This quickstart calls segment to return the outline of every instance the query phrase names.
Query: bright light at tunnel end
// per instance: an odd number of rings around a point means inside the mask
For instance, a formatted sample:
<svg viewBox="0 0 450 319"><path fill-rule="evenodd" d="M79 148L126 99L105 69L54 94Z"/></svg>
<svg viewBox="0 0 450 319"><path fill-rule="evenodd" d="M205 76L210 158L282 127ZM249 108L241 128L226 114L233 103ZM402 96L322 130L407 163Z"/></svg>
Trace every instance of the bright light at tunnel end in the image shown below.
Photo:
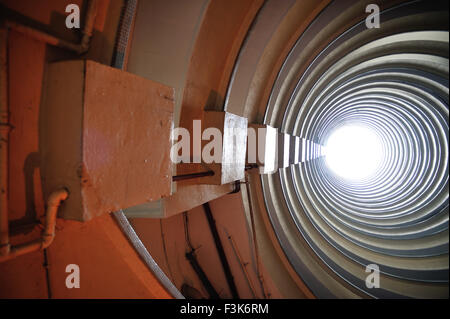
<svg viewBox="0 0 450 319"><path fill-rule="evenodd" d="M371 177L376 173L382 162L382 156L383 150L381 141L379 137L372 128L362 125L351 124L338 127L329 137L325 143L325 160L326 164L331 171L342 178L354 181L363 180Z"/></svg>

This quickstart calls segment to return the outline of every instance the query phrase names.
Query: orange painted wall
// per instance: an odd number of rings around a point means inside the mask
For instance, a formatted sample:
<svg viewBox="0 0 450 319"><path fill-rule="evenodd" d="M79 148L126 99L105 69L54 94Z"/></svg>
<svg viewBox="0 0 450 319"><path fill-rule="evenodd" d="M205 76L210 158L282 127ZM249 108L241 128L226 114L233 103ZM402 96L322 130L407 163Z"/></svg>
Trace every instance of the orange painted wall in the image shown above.
<svg viewBox="0 0 450 319"><path fill-rule="evenodd" d="M159 283L131 246L111 215L104 215L87 223L58 220L54 243L45 251L34 252L0 264L0 298L171 298ZM38 238L41 230L35 227L43 216L45 200L42 195L41 186L40 165L45 159L39 157L39 132L38 127L42 94L43 90L42 83L46 63L62 59L79 58L74 54L52 47L13 31L9 33L8 51L9 55L9 98L11 130L10 136L9 171L9 213L11 244L14 245ZM62 1L58 0L32 1L23 0L17 1L2 0L0 3L5 11L13 10L27 19L44 27L54 34L69 40L77 39L77 34L64 28L65 6L70 3L82 4L81 1ZM113 41L118 22L122 1L101 0L91 50L88 54L89 58L104 63L110 63ZM80 268L80 288L68 289L65 284L66 274L66 264L78 264Z"/></svg>
<svg viewBox="0 0 450 319"><path fill-rule="evenodd" d="M237 193L223 196L210 202L211 209L216 225L240 298L263 298L262 288L258 281L253 244L247 228L241 194ZM186 228L183 215L179 214L163 220L153 219L132 219L131 224L150 253L162 269L179 289L185 282L202 293L203 297L207 298L208 294L187 260L183 255L190 250L186 241ZM231 293L229 289L203 208L200 206L187 212L188 218L189 237L196 254L197 260L221 298L231 298ZM265 293L271 298L283 298L270 278L270 274L263 266L262 271ZM246 268L255 291L254 296L243 271L240 262L247 264ZM233 249L229 236L234 240L242 260L238 259Z"/></svg>
<svg viewBox="0 0 450 319"><path fill-rule="evenodd" d="M104 215L86 223L58 220L55 241L45 252L39 251L0 264L0 298L166 298L170 297L148 270L122 233L111 215ZM46 63L59 60L79 58L73 54L44 44L15 32L11 32L9 40L9 92L12 128L10 139L9 195L10 201L9 221L12 245L38 238L41 230L33 227L44 216L45 204L41 188L40 164L44 159L39 156L39 134L38 127L43 88L42 84ZM234 60L248 28L262 1L235 1L220 0L209 3L202 30L196 42L188 74L182 112L185 127L207 104L211 92L218 92L218 99L224 95ZM178 288L187 283L197 288L206 298L207 294L184 256L186 249L183 215L177 215L163 220L151 219L133 220L133 225L150 252L161 267ZM226 234L231 235L239 245L240 253L251 269L254 264L240 194L224 196L210 204L218 224L218 229L241 296L249 298L253 297ZM192 240L198 249L199 262L212 280L220 295L226 298L230 295L203 211L200 207L189 211ZM46 26L52 33L72 41L77 34L59 27L63 22L65 3L81 3L81 1L51 0L42 1L22 0L0 0L0 4ZM101 0L98 17L91 48L85 57L106 64L111 62L111 52L122 1ZM80 289L69 289L65 288L66 266L73 263L80 266L81 284ZM281 297L270 281L270 274L265 273L267 289L273 297ZM254 270L249 269L250 276L255 285L257 297L262 297ZM204 50L209 47L215 50Z"/></svg>

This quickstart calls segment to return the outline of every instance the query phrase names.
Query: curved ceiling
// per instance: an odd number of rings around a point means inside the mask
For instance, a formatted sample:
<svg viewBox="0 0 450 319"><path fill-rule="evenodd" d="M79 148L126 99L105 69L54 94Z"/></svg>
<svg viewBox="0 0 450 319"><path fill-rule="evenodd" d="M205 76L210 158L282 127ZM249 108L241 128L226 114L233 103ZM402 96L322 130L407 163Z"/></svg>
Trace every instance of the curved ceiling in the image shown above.
<svg viewBox="0 0 450 319"><path fill-rule="evenodd" d="M268 231L273 233L282 251L281 258L286 258L297 274L318 297L342 297L352 295L371 297L440 297L448 295L448 70L448 10L442 10L448 3L417 1L401 3L386 2L382 7L380 28L368 29L365 23L365 2L335 1L327 5L298 37L285 56L280 53L279 69L271 70L275 77L261 79L261 69L269 55L268 50L274 37L283 32L283 22L287 20L295 5L287 0L276 7L274 1L267 1L249 32L239 55L228 90L224 109L242 114L253 115L253 119L278 128L282 132L301 137L324 146L331 133L346 125L357 125L369 128L379 137L382 147L381 163L373 175L359 180L348 180L331 171L324 157L282 169L272 175L253 176L252 191L265 200L259 210L270 221ZM381 274L380 289L368 288L365 282L367 276L366 265L377 264ZM254 103L255 93L268 97L261 103Z"/></svg>

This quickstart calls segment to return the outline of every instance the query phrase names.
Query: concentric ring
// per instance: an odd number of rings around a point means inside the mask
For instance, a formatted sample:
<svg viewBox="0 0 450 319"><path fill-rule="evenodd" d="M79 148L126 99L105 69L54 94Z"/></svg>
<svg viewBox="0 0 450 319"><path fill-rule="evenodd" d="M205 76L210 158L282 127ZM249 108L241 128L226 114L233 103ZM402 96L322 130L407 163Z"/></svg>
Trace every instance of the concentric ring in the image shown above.
<svg viewBox="0 0 450 319"><path fill-rule="evenodd" d="M318 282L324 282L311 267L305 272L305 256L300 256L297 245L304 240L321 262L347 285L354 287L363 294L378 297L438 297L448 295L448 145L449 135L448 114L448 32L443 13L419 1L398 6L381 13L381 30L367 29L363 20L326 45L314 59L304 57L315 26L324 23L320 17L329 17L338 5L333 3L318 16L311 27L301 36L287 58L275 82L266 112L265 122L279 128L284 132L305 138L323 146L334 130L346 124L364 125L373 129L383 142L383 160L376 173L369 178L358 181L344 180L329 170L323 157L305 163L280 170L278 174L261 178L268 213L278 238L290 262L318 296L322 292ZM380 289L367 288L365 267L370 264L377 264L382 274ZM300 238L286 225L293 222ZM424 25L416 22L436 19L432 25Z"/></svg>

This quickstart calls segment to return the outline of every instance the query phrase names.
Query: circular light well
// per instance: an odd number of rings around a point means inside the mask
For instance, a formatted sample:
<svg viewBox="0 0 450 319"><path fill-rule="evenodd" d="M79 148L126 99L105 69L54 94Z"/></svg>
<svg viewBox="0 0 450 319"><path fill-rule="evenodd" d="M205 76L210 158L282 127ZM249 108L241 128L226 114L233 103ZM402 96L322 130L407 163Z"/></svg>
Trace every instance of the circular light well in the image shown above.
<svg viewBox="0 0 450 319"><path fill-rule="evenodd" d="M375 175L382 162L382 144L380 139L373 129L362 125L345 125L338 128L330 135L325 145L326 159L326 164L330 170L343 179L358 180L369 178Z"/></svg>

